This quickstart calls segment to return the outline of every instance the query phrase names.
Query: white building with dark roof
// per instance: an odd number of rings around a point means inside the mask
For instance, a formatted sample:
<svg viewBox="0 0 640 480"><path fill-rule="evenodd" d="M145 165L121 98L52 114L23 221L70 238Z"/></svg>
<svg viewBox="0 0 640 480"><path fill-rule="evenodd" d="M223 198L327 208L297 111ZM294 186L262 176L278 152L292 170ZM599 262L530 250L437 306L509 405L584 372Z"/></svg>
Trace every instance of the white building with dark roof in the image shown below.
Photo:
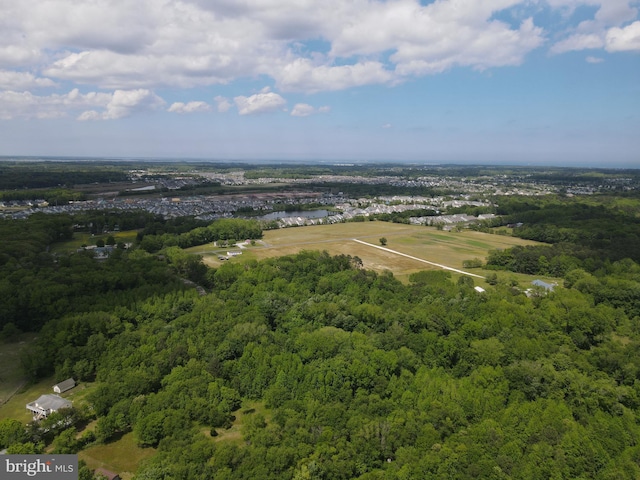
<svg viewBox="0 0 640 480"><path fill-rule="evenodd" d="M74 379L73 378L69 378L53 386L53 391L56 393L62 393L75 387L76 383Z"/></svg>
<svg viewBox="0 0 640 480"><path fill-rule="evenodd" d="M27 404L26 408L33 413L34 419L39 419L47 417L50 414L64 408L72 408L72 402L57 395L49 394L42 395L36 400Z"/></svg>

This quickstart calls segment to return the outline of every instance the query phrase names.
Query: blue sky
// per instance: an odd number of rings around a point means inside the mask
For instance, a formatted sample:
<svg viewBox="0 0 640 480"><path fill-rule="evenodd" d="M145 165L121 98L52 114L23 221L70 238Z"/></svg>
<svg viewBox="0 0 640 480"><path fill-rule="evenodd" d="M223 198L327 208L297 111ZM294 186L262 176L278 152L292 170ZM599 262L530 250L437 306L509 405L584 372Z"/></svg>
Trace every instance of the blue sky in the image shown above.
<svg viewBox="0 0 640 480"><path fill-rule="evenodd" d="M640 1L636 0L348 0L141 0L134 2L107 0L0 0L0 155L111 157L157 157L241 160L405 161L423 163L479 163L640 167Z"/></svg>

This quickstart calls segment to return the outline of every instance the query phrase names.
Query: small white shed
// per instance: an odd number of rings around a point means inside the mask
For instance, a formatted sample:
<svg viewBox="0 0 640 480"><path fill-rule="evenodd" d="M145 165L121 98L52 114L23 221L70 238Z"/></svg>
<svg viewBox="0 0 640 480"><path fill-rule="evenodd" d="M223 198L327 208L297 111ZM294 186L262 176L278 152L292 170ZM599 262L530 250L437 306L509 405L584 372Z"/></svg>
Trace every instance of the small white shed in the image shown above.
<svg viewBox="0 0 640 480"><path fill-rule="evenodd" d="M76 384L75 380L72 377L68 379L53 386L53 391L58 394L74 388Z"/></svg>

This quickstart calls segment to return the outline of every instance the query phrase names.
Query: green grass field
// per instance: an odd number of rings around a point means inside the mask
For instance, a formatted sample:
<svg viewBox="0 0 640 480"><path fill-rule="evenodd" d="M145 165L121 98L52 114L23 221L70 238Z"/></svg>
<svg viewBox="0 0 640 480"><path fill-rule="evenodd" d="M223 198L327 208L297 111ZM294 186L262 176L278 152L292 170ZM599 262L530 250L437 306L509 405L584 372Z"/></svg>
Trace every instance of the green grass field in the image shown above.
<svg viewBox="0 0 640 480"><path fill-rule="evenodd" d="M298 227L266 231L263 240L255 245L243 248L243 255L227 261L246 261L246 259L260 259L298 253L303 250L327 250L331 255L346 254L361 258L364 268L380 271L388 270L401 280L418 271L437 268L402 256L357 243L354 238L378 246L380 237L385 237L389 249L432 262L463 270L463 261L478 258L484 261L490 250L509 248L518 245L533 245L537 243L513 237L469 231L455 232L440 231L433 227L415 226L374 221L376 222L359 222L317 226ZM232 248L217 249L210 244L189 249L193 253L201 254L208 266L217 267L223 263L217 257ZM531 277L497 272L499 276L509 275L529 281ZM488 272L481 269L468 269L469 273L484 275Z"/></svg>
<svg viewBox="0 0 640 480"><path fill-rule="evenodd" d="M152 448L141 448L137 446L133 433L127 433L118 440L114 442L102 445L95 445L79 452L78 457L80 460L84 460L90 469L103 468L118 473L123 480L132 478L138 467L141 461L154 455L157 449Z"/></svg>
<svg viewBox="0 0 640 480"><path fill-rule="evenodd" d="M20 421L26 424L32 420L32 415L26 408L26 404L37 399L42 394L54 393L52 389L55 382L53 377L49 377L35 384L26 385L18 390L9 401L0 407L0 419L5 418L12 418Z"/></svg>
<svg viewBox="0 0 640 480"><path fill-rule="evenodd" d="M27 388L26 379L21 369L20 356L22 351L28 347L37 336L34 334L22 334L17 342L0 344L0 418L11 417L5 414L9 407L5 407L11 400L13 396L18 394Z"/></svg>

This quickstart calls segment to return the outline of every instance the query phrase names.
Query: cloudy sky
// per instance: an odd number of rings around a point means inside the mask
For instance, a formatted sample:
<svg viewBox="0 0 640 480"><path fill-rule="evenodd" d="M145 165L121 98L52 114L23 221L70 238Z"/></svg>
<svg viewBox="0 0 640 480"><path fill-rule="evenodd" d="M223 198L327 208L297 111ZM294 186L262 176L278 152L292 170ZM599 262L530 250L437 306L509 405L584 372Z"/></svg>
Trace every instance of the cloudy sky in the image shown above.
<svg viewBox="0 0 640 480"><path fill-rule="evenodd" d="M390 160L433 163L505 163L640 167L640 0L32 0L0 0L0 155L150 157L206 158L220 160L318 160L343 161Z"/></svg>

